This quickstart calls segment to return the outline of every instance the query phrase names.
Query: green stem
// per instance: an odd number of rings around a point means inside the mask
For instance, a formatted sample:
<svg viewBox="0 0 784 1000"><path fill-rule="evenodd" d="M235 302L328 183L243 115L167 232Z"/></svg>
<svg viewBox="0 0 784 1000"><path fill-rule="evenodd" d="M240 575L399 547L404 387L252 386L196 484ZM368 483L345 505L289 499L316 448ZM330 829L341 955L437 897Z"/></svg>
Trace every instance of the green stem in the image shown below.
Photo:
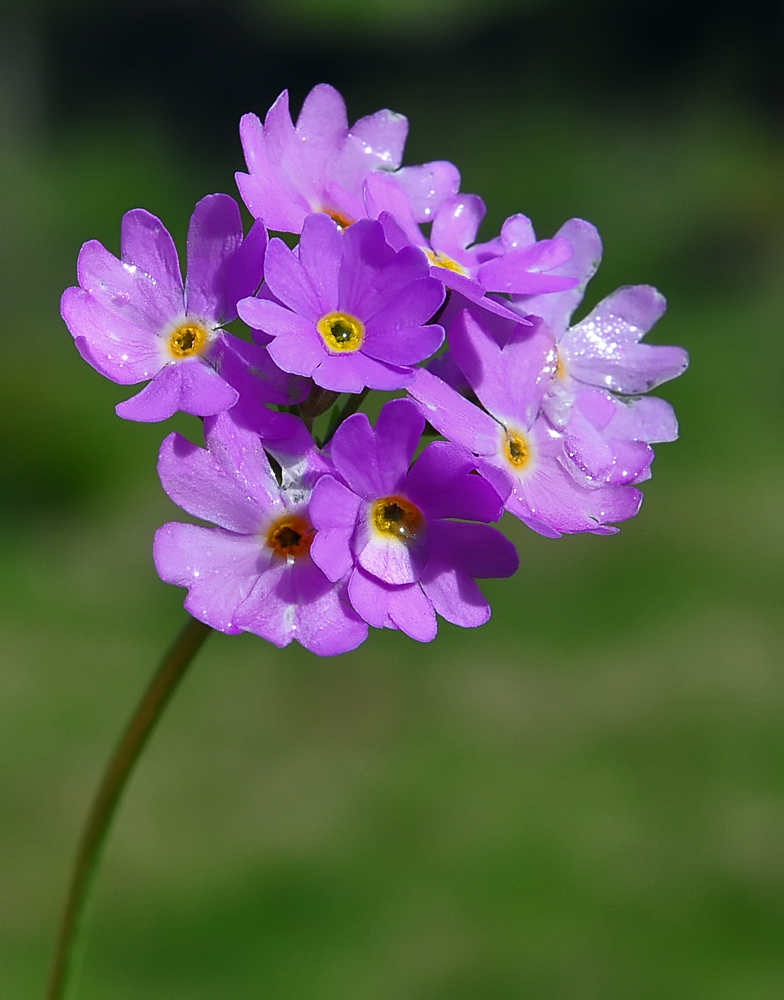
<svg viewBox="0 0 784 1000"><path fill-rule="evenodd" d="M75 964L75 956L85 913L85 909L107 835L125 786L157 722L186 670L212 629L194 618L190 618L161 664L140 702L106 770L95 797L80 844L70 888L59 931L46 1000L65 1000Z"/></svg>
<svg viewBox="0 0 784 1000"><path fill-rule="evenodd" d="M351 395L342 408L336 415L331 423L326 435L321 445L322 448L331 440L339 426L350 416L357 412L370 390L366 387L360 393Z"/></svg>

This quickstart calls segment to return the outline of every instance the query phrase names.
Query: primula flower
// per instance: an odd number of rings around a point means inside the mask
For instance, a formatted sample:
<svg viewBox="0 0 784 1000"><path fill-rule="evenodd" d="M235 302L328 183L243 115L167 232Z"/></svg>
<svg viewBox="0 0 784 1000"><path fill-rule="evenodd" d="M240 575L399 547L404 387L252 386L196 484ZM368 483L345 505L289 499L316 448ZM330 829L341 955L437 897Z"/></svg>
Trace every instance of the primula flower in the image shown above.
<svg viewBox="0 0 784 1000"><path fill-rule="evenodd" d="M278 454L283 470L283 484L277 482L258 435L237 425L228 412L204 421L208 451L173 433L161 447L159 466L160 480L171 499L189 513L218 525L212 528L174 522L162 526L155 535L154 556L158 573L165 582L189 588L184 607L195 617L214 628L227 633L253 632L282 648L294 640L319 655L332 655L356 648L367 637L367 626L341 597L344 586L327 578L310 556L315 533L308 508L313 483L326 467L315 450L288 458Z"/></svg>
<svg viewBox="0 0 784 1000"><path fill-rule="evenodd" d="M499 237L484 243L475 243L479 227L486 213L485 203L477 195L461 194L446 200L435 213L429 239L418 228L407 225L393 213L383 212L379 215L389 243L397 250L410 241L421 248L431 265L431 275L471 302L501 316L509 316L506 301L488 297L485 293L528 294L546 294L572 288L579 282L574 277L559 273L572 254L571 244L563 236L537 241L530 219L520 214L509 217L504 223ZM406 206L399 204L397 210L401 216Z"/></svg>
<svg viewBox="0 0 784 1000"><path fill-rule="evenodd" d="M606 391L585 389L575 393L564 431L564 447L572 463L570 470L576 478L582 476L586 486L594 486L598 481L619 485L640 482L650 477L650 466L654 456L651 444L676 440L678 433L678 425L671 405L660 398L646 396L623 400Z"/></svg>
<svg viewBox="0 0 784 1000"><path fill-rule="evenodd" d="M556 340L558 361L556 374L543 401L543 409L556 427L565 427L577 394L587 389L596 389L634 395L643 393L683 373L688 364L688 353L680 347L644 344L639 342L666 310L666 300L656 289L645 285L621 287L603 300L580 322L570 327L571 316L582 300L587 283L596 271L602 255L601 239L594 226L582 220L574 219L566 223L556 235L568 239L574 248L573 257L557 269L557 273L577 279L578 284L573 288L549 294L514 296L512 305L523 314L541 316ZM653 441L675 439L667 434L678 431L668 404L659 400L660 427L655 430L649 426ZM651 425L650 414L645 424Z"/></svg>
<svg viewBox="0 0 784 1000"><path fill-rule="evenodd" d="M593 482L590 488L573 474L571 459L564 447L564 437L541 413L541 402L557 366L553 338L544 323L533 329L513 324L504 324L505 342L501 346L478 315L465 310L450 328L449 337L454 358L485 410L478 408L428 371L420 370L409 391L430 423L444 436L470 449L479 459L479 471L490 479L505 499L506 508L539 533L555 538L565 532L614 533L612 522L622 521L636 514L643 496L630 486Z"/></svg>
<svg viewBox="0 0 784 1000"><path fill-rule="evenodd" d="M78 259L79 286L66 289L61 301L62 315L82 356L103 375L123 385L153 379L140 393L117 406L117 414L131 420L159 421L179 410L204 417L232 407L238 400L238 391L231 383L231 371L244 372L251 366L256 373L254 388L267 402L293 403L302 389L281 374L260 347L241 341L219 328L236 317L236 302L256 289L262 279L267 234L262 224L256 223L244 240L238 204L227 195L215 194L200 200L192 216L188 234L188 273L184 286L174 241L159 219L141 208L128 212L122 219L120 260L95 240L84 244Z"/></svg>
<svg viewBox="0 0 784 1000"><path fill-rule="evenodd" d="M427 262L419 251L409 245L396 253L385 241L381 223L363 219L342 232L334 221L322 213L307 217L297 251L290 250L279 238L271 241L266 255L264 295L275 297L245 298L238 306L241 318L252 327L274 338L267 348L271 357L283 371L311 377L322 388L339 392L359 392L365 387L390 391L405 386L413 377L411 366L431 356L444 341L443 327L428 323L444 300L444 287L430 276Z"/></svg>
<svg viewBox="0 0 784 1000"><path fill-rule="evenodd" d="M513 297L513 308L542 317L556 339L557 367L541 406L554 426L566 432L565 449L574 463L572 467L588 486L600 481L617 484L639 482L649 477L653 451L650 444L675 440L679 430L672 407L663 399L636 396L684 372L689 357L682 348L639 343L667 308L663 296L650 286L622 287L603 300L586 318L570 327L571 316L582 299L587 284L601 260L601 243L597 230L584 220L572 219L560 231L574 246L574 256L557 270L578 280L575 288L547 295Z"/></svg>
<svg viewBox="0 0 784 1000"><path fill-rule="evenodd" d="M440 161L400 169L408 125L405 117L385 109L359 120L349 129L344 100L333 87L321 83L309 91L295 126L291 120L287 91L283 91L268 112L264 124L252 113L241 118L240 134L249 173L237 172L236 179L242 197L254 217L263 219L272 230L300 233L306 216L321 211L345 227L366 216L364 184L368 178L379 172L404 201L408 211L417 222L428 222L440 203L459 189L460 174L452 164Z"/></svg>
<svg viewBox="0 0 784 1000"><path fill-rule="evenodd" d="M396 400L384 405L374 431L364 413L352 416L339 427L331 444L331 456L338 477L327 474L317 482L311 502L311 519L317 530L311 556L331 580L341 580L348 572L348 594L352 605L371 626L400 629L419 641L432 641L437 631L436 612L454 624L471 627L483 624L490 616L490 607L475 582L475 578L512 576L519 562L514 546L496 530L488 526L464 521L496 521L504 506L494 488L474 472L476 462L465 449L446 442L432 442L408 470L424 428L424 420L410 400Z"/></svg>

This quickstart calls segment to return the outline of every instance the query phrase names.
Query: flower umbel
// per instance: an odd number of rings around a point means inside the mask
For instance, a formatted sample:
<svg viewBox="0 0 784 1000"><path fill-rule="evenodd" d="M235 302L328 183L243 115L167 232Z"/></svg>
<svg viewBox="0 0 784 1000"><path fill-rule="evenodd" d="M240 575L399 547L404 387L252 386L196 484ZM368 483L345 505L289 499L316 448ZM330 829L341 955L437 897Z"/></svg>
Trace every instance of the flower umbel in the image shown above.
<svg viewBox="0 0 784 1000"><path fill-rule="evenodd" d="M526 214L511 215L489 242L476 239L486 206L478 195L459 192L459 173L446 161L402 167L407 119L385 109L349 125L343 99L333 87L321 83L309 93L294 124L284 90L263 120L247 114L239 126L248 172L236 174L240 191L256 222L244 237L238 206L228 195L209 195L194 210L188 236L188 273L183 283L175 246L159 219L138 208L123 218L120 259L94 241L82 247L78 285L63 295L62 313L83 356L104 375L123 384L151 380L138 395L118 406L119 415L149 422L181 410L205 418L206 450L175 435L164 441L159 467L164 488L184 509L216 525L168 524L158 531L155 562L163 579L188 587L187 608L202 621L225 632L253 631L282 647L294 639L322 655L356 647L369 626L400 628L421 641L434 638L437 613L460 625L480 625L490 613L474 579L509 576L518 566L514 549L490 523L506 509L539 533L555 538L566 532L612 533L640 508L639 484L649 477L654 443L678 436L670 405L645 393L686 368L685 351L640 342L664 310L664 298L649 285L621 288L573 326L571 318L602 255L598 232L587 222L571 219L552 238L538 239ZM374 428L357 410L370 390L405 392L410 398L386 403ZM255 344L224 329L238 316L251 328ZM300 235L295 246L267 237L266 226ZM426 423L447 440L432 441L419 454Z"/></svg>
<svg viewBox="0 0 784 1000"><path fill-rule="evenodd" d="M246 114L240 128L248 172L237 174L238 186L256 221L245 237L236 203L226 195L209 195L196 205L188 235L188 274L183 283L173 241L159 220L140 208L124 216L119 260L94 241L84 245L79 260L79 285L63 295L63 315L83 356L107 377L124 384L152 380L141 393L117 407L121 417L159 421L180 409L205 418L206 450L171 435L161 449L161 481L174 500L216 527L169 524L156 537L156 563L163 578L188 587L187 608L203 621L226 632L254 631L281 646L295 639L320 654L352 648L363 640L367 626L400 628L419 639L433 639L437 614L463 625L479 625L490 613L473 580L481 576L508 576L517 568L515 551L489 523L507 509L540 534L556 537L565 532L609 533L638 512L656 441L674 440L678 428L670 405L644 393L686 368L685 351L640 342L664 309L664 298L648 285L619 289L574 326L570 320L602 255L598 233L587 221L571 220L551 239L537 239L528 216L512 214L489 242L476 241L486 205L478 195L459 192L458 170L445 161L401 167L407 120L385 109L349 125L342 96L323 83L310 91L294 124L285 90L262 120ZM411 399L386 403L375 428L357 411L369 390L407 392ZM255 344L223 329L238 316L250 326ZM266 226L300 234L296 247L267 237ZM415 462L426 423L449 440L431 442ZM330 407L323 453L314 428Z"/></svg>

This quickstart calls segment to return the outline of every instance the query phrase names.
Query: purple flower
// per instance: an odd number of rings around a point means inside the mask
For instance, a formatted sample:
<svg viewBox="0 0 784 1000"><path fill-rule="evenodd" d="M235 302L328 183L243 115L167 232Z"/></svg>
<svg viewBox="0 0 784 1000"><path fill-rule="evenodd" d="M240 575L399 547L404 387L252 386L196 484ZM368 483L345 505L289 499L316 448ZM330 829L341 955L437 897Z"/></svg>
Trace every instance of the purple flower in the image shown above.
<svg viewBox="0 0 784 1000"><path fill-rule="evenodd" d="M308 214L324 212L344 228L366 216L364 189L365 181L378 172L393 189L394 194L403 198L408 212L419 222L429 221L440 203L459 189L460 176L454 165L441 161L399 169L408 128L407 119L386 109L361 119L349 129L344 100L333 87L320 83L307 95L295 127L289 113L288 92L284 90L270 109L263 125L255 114L245 114L239 128L249 174L237 172L236 179L242 197L254 217L263 218L270 229L299 233Z"/></svg>
<svg viewBox="0 0 784 1000"><path fill-rule="evenodd" d="M381 211L371 198L372 215L377 216L384 226L387 240L396 250L410 242L420 247L431 266L431 274L459 295L466 305L470 302L502 317L510 317L507 299L498 299L498 294L545 294L572 288L578 283L576 278L558 272L571 257L572 249L568 240L562 237L537 241L530 219L520 214L508 218L503 225L500 236L486 243L475 243L479 226L486 213L484 202L476 195L461 194L448 199L436 210L429 240L405 213L405 205L398 201L390 211Z"/></svg>
<svg viewBox="0 0 784 1000"><path fill-rule="evenodd" d="M659 398L646 396L623 400L606 391L585 389L575 393L564 432L564 448L571 461L570 472L589 487L598 482L620 485L640 482L650 478L650 465L654 456L651 443L674 441L678 434L677 420L670 404Z"/></svg>
<svg viewBox="0 0 784 1000"><path fill-rule="evenodd" d="M578 280L574 288L547 294L516 296L513 303L520 312L541 317L552 331L557 347L558 362L556 375L543 402L544 410L556 427L565 427L578 392L588 389L598 389L626 394L644 393L683 372L688 364L688 353L680 347L644 344L639 342L666 310L665 298L655 289L646 285L622 287L600 302L590 314L574 326L570 326L571 316L581 301L587 284L598 267L602 250L600 238L595 228L584 220L572 219L562 227L557 236L567 238L574 248L574 256L556 271ZM671 416L668 431L662 426L653 433L678 434ZM650 440L674 440L673 435Z"/></svg>
<svg viewBox="0 0 784 1000"><path fill-rule="evenodd" d="M316 484L311 503L311 518L318 531L312 547L313 559L333 581L348 577L348 596L354 608L371 626L400 629L419 641L431 641L437 633L436 611L453 624L469 627L481 625L488 620L491 611L474 578L512 576L519 564L514 546L492 527L464 521L495 521L501 516L503 503L489 483L474 473L476 462L466 450L446 442L432 442L409 471L425 422L411 401L396 400L384 405L374 431L363 413L349 418L337 431L331 445L331 457L339 478L326 474Z"/></svg>
<svg viewBox="0 0 784 1000"><path fill-rule="evenodd" d="M420 252L411 246L396 252L386 243L380 222L364 219L342 232L334 221L321 213L307 217L297 251L290 250L280 239L271 240L266 257L265 292L276 297L245 298L238 306L241 317L251 326L274 338L267 348L272 359L283 371L309 376L322 388L340 392L359 392L365 387L390 391L405 386L413 376L411 366L431 356L444 341L443 327L427 324L444 300L444 286L429 276L428 264Z"/></svg>
<svg viewBox="0 0 784 1000"><path fill-rule="evenodd" d="M599 481L614 484L638 482L649 477L653 451L650 444L675 440L679 432L671 404L657 398L633 398L625 401L614 394L637 395L681 374L688 364L688 355L681 347L640 344L640 340L664 312L666 305L663 296L650 286L622 287L602 301L585 319L570 327L571 315L582 299L587 284L601 260L601 242L595 228L582 220L572 219L559 232L571 241L575 254L559 271L578 279L577 287L548 295L514 297L516 309L543 317L556 340L557 366L542 402L542 409L554 426L566 433L565 448L577 473L589 485Z"/></svg>
<svg viewBox="0 0 784 1000"><path fill-rule="evenodd" d="M553 338L544 323L533 329L500 321L465 310L450 328L449 337L454 358L485 410L479 409L431 373L420 369L409 391L431 424L448 438L468 448L480 458L478 470L491 481L506 500L506 508L539 533L555 537L565 532L614 533L613 523L635 515L643 496L630 486L582 480L564 447L564 436L541 413L541 402L557 366ZM492 319L498 329L494 338L484 320Z"/></svg>
<svg viewBox="0 0 784 1000"><path fill-rule="evenodd" d="M342 598L343 584L328 580L309 555L315 534L308 508L313 483L327 466L314 450L288 459L280 455L284 480L278 485L258 436L236 424L228 412L205 420L207 451L173 433L164 441L159 458L159 472L164 488L173 501L193 515L218 525L213 528L173 522L160 527L155 537L154 556L158 573L165 582L189 588L184 607L196 618L226 633L253 632L282 648L294 640L319 655L332 655L356 648L367 637L367 626Z"/></svg>
<svg viewBox="0 0 784 1000"><path fill-rule="evenodd" d="M159 421L179 410L204 417L232 407L238 399L238 390L218 371L224 367L230 371L251 363L259 374L258 388L268 402L289 403L299 390L272 365L261 348L238 340L219 328L236 317L236 301L253 292L262 279L267 233L258 222L244 241L239 207L228 195L217 194L204 197L195 208L188 233L188 276L183 286L177 252L170 235L158 218L141 209L128 212L122 220L120 260L94 240L83 245L78 262L79 287L68 288L62 296L62 315L83 357L103 375L123 385L153 379L143 391L117 406L118 415L132 420Z"/></svg>

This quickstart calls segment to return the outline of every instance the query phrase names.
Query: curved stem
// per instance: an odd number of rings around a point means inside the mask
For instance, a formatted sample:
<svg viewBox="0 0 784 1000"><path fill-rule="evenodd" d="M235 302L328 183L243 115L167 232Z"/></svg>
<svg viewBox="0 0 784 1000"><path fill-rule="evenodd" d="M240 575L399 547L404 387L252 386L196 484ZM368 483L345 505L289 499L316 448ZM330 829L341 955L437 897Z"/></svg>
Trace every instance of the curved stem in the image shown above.
<svg viewBox="0 0 784 1000"><path fill-rule="evenodd" d="M86 905L108 831L125 787L136 763L149 737L184 673L212 629L194 618L190 618L161 664L141 700L106 770L93 802L79 848L70 888L59 931L46 1000L64 1000L68 988Z"/></svg>

